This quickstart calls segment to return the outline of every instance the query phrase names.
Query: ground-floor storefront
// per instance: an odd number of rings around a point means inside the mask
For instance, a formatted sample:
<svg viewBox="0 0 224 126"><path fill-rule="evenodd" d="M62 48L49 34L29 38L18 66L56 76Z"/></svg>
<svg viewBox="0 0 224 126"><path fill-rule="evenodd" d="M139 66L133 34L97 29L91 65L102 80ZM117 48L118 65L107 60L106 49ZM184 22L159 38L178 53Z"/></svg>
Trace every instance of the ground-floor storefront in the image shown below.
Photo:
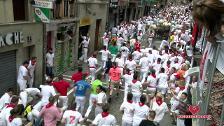
<svg viewBox="0 0 224 126"><path fill-rule="evenodd" d="M37 67L35 71L34 85L35 84L41 84L43 80L43 69L44 71L43 64L43 25L38 23L18 23L16 24L8 24L0 25L0 88L3 90L0 90L0 94L1 94L8 88L13 87L13 88L17 87L17 75L19 66L26 60L28 60L32 57L37 57Z"/></svg>

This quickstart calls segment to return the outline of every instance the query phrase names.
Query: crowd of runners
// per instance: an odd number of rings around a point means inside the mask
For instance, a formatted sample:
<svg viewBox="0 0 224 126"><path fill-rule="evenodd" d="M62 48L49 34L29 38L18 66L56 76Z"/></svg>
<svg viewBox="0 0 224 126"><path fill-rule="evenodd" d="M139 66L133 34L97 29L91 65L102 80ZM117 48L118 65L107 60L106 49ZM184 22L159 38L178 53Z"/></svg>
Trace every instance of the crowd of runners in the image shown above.
<svg viewBox="0 0 224 126"><path fill-rule="evenodd" d="M157 15L150 15L129 23L122 23L118 26L112 28L111 31L106 32L102 38L103 43L103 47L101 51L94 53L87 60L89 37L83 36L83 56L82 60L88 64L89 70L87 73L83 72L82 67L78 68L78 72L74 73L71 78L72 83L66 82L61 75L53 78L52 76L47 77L45 84L35 88L32 85L27 88L23 85L27 83L27 72L33 72L29 69L34 68L36 57L29 61L24 62L19 71L18 82L20 91L19 95L13 95L13 89L9 88L0 100L0 126L23 126L25 122L29 122L35 126L55 126L60 123L69 126L74 126L80 124L85 124L93 108L95 113L95 119L88 125L105 126L119 125L126 126L154 126L159 125L165 114L168 113L173 117L173 123L179 126L191 126L191 120L178 118L178 115L191 115L187 108L191 103L191 88L196 87L197 81L196 76L191 80L189 76L185 73L192 65L192 61L193 50L190 43L191 39L191 10L189 5L169 5L155 14ZM110 113L110 104L118 97L123 97L123 102L119 108L123 115L123 117L116 117ZM158 36L157 29L160 27L167 27L171 30L163 39L158 49L154 42L155 36ZM49 65L53 63L52 56L52 50L49 50L47 56ZM69 100L67 93L69 89L73 89L73 99ZM96 74L96 70L100 65L102 72ZM97 58L98 53L101 56L100 64ZM122 123L118 124L116 120L122 118ZM90 82L85 79L89 73L90 78ZM90 96L85 95L88 90L90 90ZM90 102L85 102L88 96ZM88 108L84 109L86 104L88 104ZM24 117L27 120L24 122Z"/></svg>

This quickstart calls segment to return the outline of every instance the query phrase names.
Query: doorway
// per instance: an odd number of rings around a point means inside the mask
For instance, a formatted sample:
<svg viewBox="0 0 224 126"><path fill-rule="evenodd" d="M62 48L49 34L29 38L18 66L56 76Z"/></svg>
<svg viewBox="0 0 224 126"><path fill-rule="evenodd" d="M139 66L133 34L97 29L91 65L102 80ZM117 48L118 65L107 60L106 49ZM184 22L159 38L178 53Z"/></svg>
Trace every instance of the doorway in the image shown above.
<svg viewBox="0 0 224 126"><path fill-rule="evenodd" d="M78 46L80 45L80 44L83 40L81 36L86 36L89 31L90 25L85 25L87 26L83 26L79 27L79 42ZM82 46L80 47L78 47L78 59L79 58L82 56Z"/></svg>
<svg viewBox="0 0 224 126"><path fill-rule="evenodd" d="M95 34L95 38L94 51L99 50L99 44L100 46L99 39L100 33L99 35L100 31L101 19L97 19L96 22L96 27Z"/></svg>

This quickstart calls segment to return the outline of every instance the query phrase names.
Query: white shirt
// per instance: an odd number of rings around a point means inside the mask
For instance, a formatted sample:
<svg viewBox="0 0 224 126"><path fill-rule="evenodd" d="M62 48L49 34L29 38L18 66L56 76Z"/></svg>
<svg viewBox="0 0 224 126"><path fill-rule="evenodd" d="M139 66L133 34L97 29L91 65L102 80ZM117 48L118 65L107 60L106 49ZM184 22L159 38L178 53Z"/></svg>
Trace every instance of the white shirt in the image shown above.
<svg viewBox="0 0 224 126"><path fill-rule="evenodd" d="M150 76L147 77L147 83L149 83L148 87L149 85L149 88L156 88L157 82L157 78L154 78L154 77L150 75Z"/></svg>
<svg viewBox="0 0 224 126"><path fill-rule="evenodd" d="M161 64L155 63L153 64L153 68L156 72L157 74L159 72L162 66Z"/></svg>
<svg viewBox="0 0 224 126"><path fill-rule="evenodd" d="M186 50L187 56L191 57L193 54L193 50L191 46L187 45L186 48Z"/></svg>
<svg viewBox="0 0 224 126"><path fill-rule="evenodd" d="M134 111L134 103L130 103L126 101L125 102L124 101L120 107L120 111L124 111L124 113L122 117L122 120L128 122L132 122L133 121Z"/></svg>
<svg viewBox="0 0 224 126"><path fill-rule="evenodd" d="M153 103L152 110L156 112L156 115L154 121L159 123L163 118L166 111L167 113L168 109L168 108L166 103L164 101L160 106L154 101Z"/></svg>
<svg viewBox="0 0 224 126"><path fill-rule="evenodd" d="M20 83L26 84L27 82L27 80L26 80L22 77L27 76L28 76L28 72L27 68L22 65L19 67L18 75L17 82Z"/></svg>
<svg viewBox="0 0 224 126"><path fill-rule="evenodd" d="M140 59L142 55L142 53L138 51L135 51L131 54L133 55L133 59L136 61Z"/></svg>
<svg viewBox="0 0 224 126"><path fill-rule="evenodd" d="M136 65L137 65L135 61L133 59L132 61L128 60L126 62L126 67L131 71L135 70L136 69Z"/></svg>
<svg viewBox="0 0 224 126"><path fill-rule="evenodd" d="M102 104L108 103L107 102L107 96L106 95L103 91L98 94L97 95L97 103Z"/></svg>
<svg viewBox="0 0 224 126"><path fill-rule="evenodd" d="M88 48L89 42L89 40L83 40L82 42L83 48Z"/></svg>
<svg viewBox="0 0 224 126"><path fill-rule="evenodd" d="M89 67L96 67L97 63L97 59L93 57L91 57L88 59Z"/></svg>
<svg viewBox="0 0 224 126"><path fill-rule="evenodd" d="M65 119L65 126L76 126L77 124L83 120L82 115L77 111L70 110L66 110L64 113L62 118Z"/></svg>
<svg viewBox="0 0 224 126"><path fill-rule="evenodd" d="M124 38L120 37L117 39L117 45L120 46L124 43L125 39L124 41Z"/></svg>
<svg viewBox="0 0 224 126"><path fill-rule="evenodd" d="M10 111L14 108L10 107L6 108L8 107L4 107L1 112L0 115L0 119L6 121L8 119L6 118L10 116Z"/></svg>
<svg viewBox="0 0 224 126"><path fill-rule="evenodd" d="M40 94L40 90L37 88L28 88L24 90L25 91L20 92L20 96L19 94L21 102L25 107L27 105L28 95L34 96L38 94Z"/></svg>
<svg viewBox="0 0 224 126"><path fill-rule="evenodd" d="M129 53L129 49L125 46L122 46L120 49L122 57L127 57L128 53Z"/></svg>
<svg viewBox="0 0 224 126"><path fill-rule="evenodd" d="M56 93L53 86L47 85L40 85L42 98L41 101L45 103L47 103L49 99L49 97L57 95L56 94Z"/></svg>
<svg viewBox="0 0 224 126"><path fill-rule="evenodd" d="M155 59L154 55L153 54L149 54L148 52L147 56L150 63L153 64Z"/></svg>
<svg viewBox="0 0 224 126"><path fill-rule="evenodd" d="M108 55L109 57L110 51L108 50L101 50L100 53L102 53L102 57L101 55L102 61L107 61L108 59Z"/></svg>
<svg viewBox="0 0 224 126"><path fill-rule="evenodd" d="M141 94L141 91L142 85L140 81L138 81L134 83L132 81L131 84L131 89L133 94Z"/></svg>
<svg viewBox="0 0 224 126"><path fill-rule="evenodd" d="M120 58L116 58L115 61L116 62L118 67L122 67L123 69L124 65L124 60L123 60Z"/></svg>
<svg viewBox="0 0 224 126"><path fill-rule="evenodd" d="M34 65L32 65L31 60L30 60L28 68L30 75L33 76L34 75L34 71L36 66L36 62Z"/></svg>
<svg viewBox="0 0 224 126"><path fill-rule="evenodd" d="M148 71L150 62L147 57L142 57L140 60L139 64L141 67L141 71Z"/></svg>
<svg viewBox="0 0 224 126"><path fill-rule="evenodd" d="M135 103L137 104L134 104L134 112L133 121L137 120L141 122L143 119L147 119L149 112L149 107L146 105L140 106L139 103Z"/></svg>
<svg viewBox="0 0 224 126"><path fill-rule="evenodd" d="M10 97L8 93L5 93L0 99L0 111L8 104L10 103Z"/></svg>
<svg viewBox="0 0 224 126"><path fill-rule="evenodd" d="M125 84L125 91L129 91L128 90L129 83L130 85L133 79L133 74L128 75L130 74L127 74L123 75L123 76Z"/></svg>
<svg viewBox="0 0 224 126"><path fill-rule="evenodd" d="M101 114L101 113L97 115L92 123L95 125L100 126L115 126L116 124L116 119L113 115L109 114L108 116L103 118Z"/></svg>
<svg viewBox="0 0 224 126"><path fill-rule="evenodd" d="M14 118L10 123L9 118L8 116L7 119L7 126L22 126L22 119L20 118Z"/></svg>
<svg viewBox="0 0 224 126"><path fill-rule="evenodd" d="M172 63L171 66L172 67L176 68L177 71L180 67L180 64L178 63Z"/></svg>
<svg viewBox="0 0 224 126"><path fill-rule="evenodd" d="M165 73L162 73L158 74L158 78L157 76L158 80L158 86L163 88L167 88L168 86L167 82L168 78L168 75Z"/></svg>
<svg viewBox="0 0 224 126"><path fill-rule="evenodd" d="M46 56L46 60L47 66L52 67L53 67L54 61L54 53L50 54L51 53L47 53Z"/></svg>
<svg viewBox="0 0 224 126"><path fill-rule="evenodd" d="M103 37L103 44L104 46L108 46L109 38L105 37Z"/></svg>

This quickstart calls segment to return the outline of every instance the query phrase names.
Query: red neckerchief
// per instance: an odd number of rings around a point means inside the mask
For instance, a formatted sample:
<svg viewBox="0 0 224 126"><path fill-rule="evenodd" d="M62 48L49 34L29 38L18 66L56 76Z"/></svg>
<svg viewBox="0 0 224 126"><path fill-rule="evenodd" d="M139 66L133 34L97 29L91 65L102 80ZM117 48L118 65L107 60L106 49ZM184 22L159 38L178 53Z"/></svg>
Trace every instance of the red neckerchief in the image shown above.
<svg viewBox="0 0 224 126"><path fill-rule="evenodd" d="M139 102L139 106L141 107L144 106L144 103Z"/></svg>
<svg viewBox="0 0 224 126"><path fill-rule="evenodd" d="M185 86L179 86L179 87L182 92L185 88Z"/></svg>
<svg viewBox="0 0 224 126"><path fill-rule="evenodd" d="M131 100L127 100L127 102L132 104L134 102Z"/></svg>
<svg viewBox="0 0 224 126"><path fill-rule="evenodd" d="M135 84L137 81L138 80L133 80L131 81Z"/></svg>
<svg viewBox="0 0 224 126"><path fill-rule="evenodd" d="M156 102L159 106L163 103L162 98L158 97L160 98L156 98Z"/></svg>
<svg viewBox="0 0 224 126"><path fill-rule="evenodd" d="M9 122L12 122L15 117L12 115L10 115L9 118Z"/></svg>
<svg viewBox="0 0 224 126"><path fill-rule="evenodd" d="M152 74L150 75L154 78L156 78L156 74Z"/></svg>
<svg viewBox="0 0 224 126"><path fill-rule="evenodd" d="M129 73L126 74L131 75L130 71Z"/></svg>
<svg viewBox="0 0 224 126"><path fill-rule="evenodd" d="M55 104L49 103L46 105L46 108L49 108Z"/></svg>
<svg viewBox="0 0 224 126"><path fill-rule="evenodd" d="M170 68L170 64L167 64L167 67Z"/></svg>
<svg viewBox="0 0 224 126"><path fill-rule="evenodd" d="M11 103L7 105L6 108L10 108L9 107L15 108L17 106L15 104Z"/></svg>
<svg viewBox="0 0 224 126"><path fill-rule="evenodd" d="M102 112L101 114L103 118L107 117L109 114L109 112Z"/></svg>

